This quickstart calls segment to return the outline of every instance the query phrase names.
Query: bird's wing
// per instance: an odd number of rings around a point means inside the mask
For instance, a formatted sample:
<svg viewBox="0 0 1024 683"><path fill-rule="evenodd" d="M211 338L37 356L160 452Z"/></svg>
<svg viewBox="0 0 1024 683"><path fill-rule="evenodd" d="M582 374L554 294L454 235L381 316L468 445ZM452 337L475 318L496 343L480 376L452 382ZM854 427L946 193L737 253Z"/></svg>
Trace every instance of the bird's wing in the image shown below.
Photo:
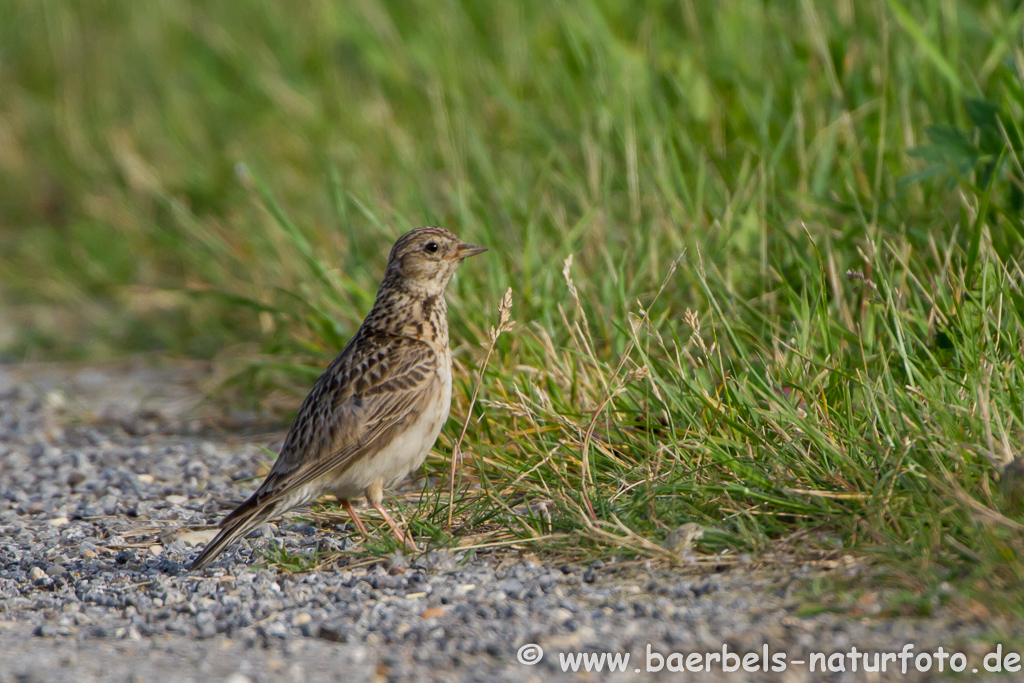
<svg viewBox="0 0 1024 683"><path fill-rule="evenodd" d="M261 506L284 497L328 472L340 472L373 452L371 446L405 424L410 417L419 413L419 404L431 397L439 360L436 352L429 344L411 338L371 334L356 336L320 377L304 401L285 441L279 456L267 477L249 501L248 506Z"/></svg>

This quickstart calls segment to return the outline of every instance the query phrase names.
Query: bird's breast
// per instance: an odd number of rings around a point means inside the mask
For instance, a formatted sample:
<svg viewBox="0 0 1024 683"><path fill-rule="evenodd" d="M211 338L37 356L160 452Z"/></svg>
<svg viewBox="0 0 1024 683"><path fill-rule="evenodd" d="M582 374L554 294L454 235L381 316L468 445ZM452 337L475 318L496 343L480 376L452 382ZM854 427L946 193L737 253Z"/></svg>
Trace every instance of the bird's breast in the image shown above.
<svg viewBox="0 0 1024 683"><path fill-rule="evenodd" d="M449 415L452 390L451 358L449 352L438 354L441 360L434 381L418 408L408 419L403 428L396 429L392 438L387 444L381 444L377 452L360 460L342 473L333 487L336 496L343 499L357 497L373 484L379 482L385 487L394 486L422 464L435 442Z"/></svg>

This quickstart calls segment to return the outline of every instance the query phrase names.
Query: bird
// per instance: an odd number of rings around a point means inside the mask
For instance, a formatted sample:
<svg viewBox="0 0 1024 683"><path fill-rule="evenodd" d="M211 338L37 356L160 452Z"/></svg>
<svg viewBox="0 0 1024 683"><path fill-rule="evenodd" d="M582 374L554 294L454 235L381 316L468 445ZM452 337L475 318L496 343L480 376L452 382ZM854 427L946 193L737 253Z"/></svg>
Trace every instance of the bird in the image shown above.
<svg viewBox="0 0 1024 683"><path fill-rule="evenodd" d="M382 505L383 489L396 484L422 464L448 418L452 391L452 359L449 344L445 289L458 266L467 258L487 251L486 247L465 243L449 230L433 226L414 229L399 237L390 252L384 275L373 306L354 336L320 376L300 406L272 468L255 492L222 520L217 533L190 565L190 571L208 567L228 546L268 520L331 493L341 502L359 532L368 537L367 529L349 501L362 495L379 512L398 542L404 545L407 537Z"/></svg>

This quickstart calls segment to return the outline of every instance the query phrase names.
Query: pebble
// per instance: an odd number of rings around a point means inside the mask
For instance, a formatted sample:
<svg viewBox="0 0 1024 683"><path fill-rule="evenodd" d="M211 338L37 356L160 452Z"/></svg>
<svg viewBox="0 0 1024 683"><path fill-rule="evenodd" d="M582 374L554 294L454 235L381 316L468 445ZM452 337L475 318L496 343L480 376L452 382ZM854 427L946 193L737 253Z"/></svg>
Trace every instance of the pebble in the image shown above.
<svg viewBox="0 0 1024 683"><path fill-rule="evenodd" d="M559 672L556 653L578 650L630 652L642 662L646 645L659 652L713 650L760 651L764 645L797 653L855 646L860 650L888 650L912 641L917 649L979 642L982 656L992 635L986 620L966 618L937 602L929 619L883 618L876 609L870 619L823 613L802 615L796 576L814 576L813 566L754 571L750 566L711 574L702 568L652 568L611 558L592 562L539 564L509 555L464 555L444 550L388 557L369 567L353 555L313 572L292 575L267 564L261 551L279 543L291 553L351 547L352 540L336 528L321 528L295 515L270 523L224 553L211 570L193 575L184 571L225 511L221 503L242 500L257 484L239 479L239 472L256 473L267 456L256 444L240 446L201 436L196 429L179 435L143 426L167 423L160 417L123 415L120 422L91 425L72 420L24 387L0 394L0 660L6 662L0 680L62 680L74 666L110 673L119 666L139 680L334 680L339 677L363 680L577 680ZM520 646L539 643L548 655L530 670L515 660ZM728 680L806 680L768 676ZM1002 622L1002 637L1021 633Z"/></svg>

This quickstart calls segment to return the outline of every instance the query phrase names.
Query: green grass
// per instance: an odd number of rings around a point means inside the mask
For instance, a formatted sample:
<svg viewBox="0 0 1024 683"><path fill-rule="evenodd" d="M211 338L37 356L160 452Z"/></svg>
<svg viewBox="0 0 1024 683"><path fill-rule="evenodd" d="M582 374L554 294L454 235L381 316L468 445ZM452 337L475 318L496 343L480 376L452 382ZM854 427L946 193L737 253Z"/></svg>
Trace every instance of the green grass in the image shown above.
<svg viewBox="0 0 1024 683"><path fill-rule="evenodd" d="M137 351L249 360L238 393L258 399L275 386L301 392L353 331L370 306L391 240L414 225L441 224L492 251L466 264L450 288L452 338L459 367L453 418L437 448L446 457L468 418L454 502L448 499L447 457L427 462L437 486L402 510L431 543L509 541L553 553L659 555L658 542L685 521L708 527L696 550L771 559L776 551L853 553L872 559L915 595L928 596L945 580L1021 613L1021 516L1001 469L1024 444L1024 295L1021 288L1024 8L1013 2L812 2L392 3L64 2L17 0L0 5L0 260L8 358L107 357ZM503 293L511 286L515 327L496 339L475 404L468 408Z"/></svg>
<svg viewBox="0 0 1024 683"><path fill-rule="evenodd" d="M261 552L262 559L269 566L274 566L283 571L294 573L308 572L316 568L321 564L319 560L319 550L307 553L292 553L278 544Z"/></svg>

